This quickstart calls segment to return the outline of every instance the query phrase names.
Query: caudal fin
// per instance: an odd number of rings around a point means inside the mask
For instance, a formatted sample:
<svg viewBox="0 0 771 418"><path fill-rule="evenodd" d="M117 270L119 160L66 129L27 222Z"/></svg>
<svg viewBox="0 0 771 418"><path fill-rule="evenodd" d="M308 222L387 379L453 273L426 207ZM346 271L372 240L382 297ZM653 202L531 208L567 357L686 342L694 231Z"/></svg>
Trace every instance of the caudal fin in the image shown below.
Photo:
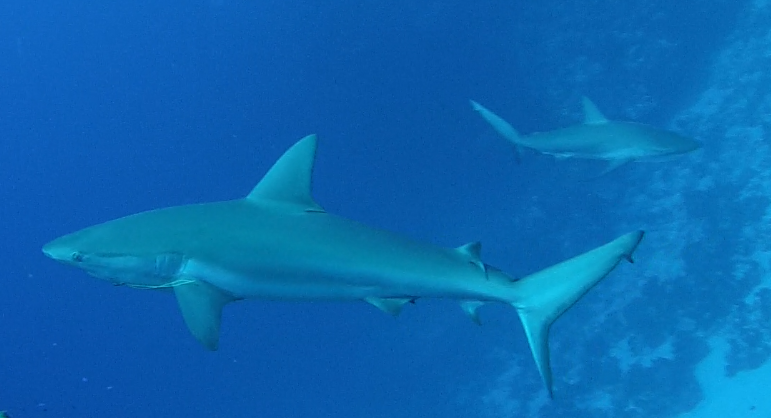
<svg viewBox="0 0 771 418"><path fill-rule="evenodd" d="M481 117L487 121L494 129L497 132L510 142L514 148L517 161L519 162L520 158L518 147L521 145L520 137L517 131L507 122L502 118L472 99L470 103L473 109L479 113Z"/></svg>
<svg viewBox="0 0 771 418"><path fill-rule="evenodd" d="M550 365L548 342L549 329L553 322L617 266L620 261L625 260L633 262L632 255L644 235L644 231L636 231L622 236L604 245L525 277L513 283L510 304L516 308L525 331L537 367L550 396L553 396L553 383Z"/></svg>

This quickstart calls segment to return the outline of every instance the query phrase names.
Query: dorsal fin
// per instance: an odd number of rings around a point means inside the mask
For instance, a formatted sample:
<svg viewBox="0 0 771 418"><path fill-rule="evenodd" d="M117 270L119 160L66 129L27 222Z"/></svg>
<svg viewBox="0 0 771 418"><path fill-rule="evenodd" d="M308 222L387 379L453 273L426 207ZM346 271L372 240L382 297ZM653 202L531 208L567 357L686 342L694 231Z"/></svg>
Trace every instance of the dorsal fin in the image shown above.
<svg viewBox="0 0 771 418"><path fill-rule="evenodd" d="M317 146L317 135L310 135L301 139L285 152L274 164L261 180L247 196L246 200L254 202L266 202L300 208L307 211L324 211L314 200L311 195L312 174Z"/></svg>
<svg viewBox="0 0 771 418"><path fill-rule="evenodd" d="M608 122L607 118L602 114L596 106L591 100L584 96L582 98L582 102L584 114L584 124L604 124Z"/></svg>

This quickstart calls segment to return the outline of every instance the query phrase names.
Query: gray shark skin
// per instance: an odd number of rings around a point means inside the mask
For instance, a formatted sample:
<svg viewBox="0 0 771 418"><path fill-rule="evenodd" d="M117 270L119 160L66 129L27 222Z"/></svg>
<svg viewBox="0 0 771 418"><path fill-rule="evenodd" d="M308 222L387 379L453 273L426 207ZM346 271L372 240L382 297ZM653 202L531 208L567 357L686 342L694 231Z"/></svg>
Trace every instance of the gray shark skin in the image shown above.
<svg viewBox="0 0 771 418"><path fill-rule="evenodd" d="M608 120L587 97L582 100L585 118L583 123L551 131L534 133L529 135L521 135L505 120L480 104L471 100L472 108L476 111L502 136L516 147L523 147L560 158L575 158L605 160L609 162L612 169L630 161L654 161L691 152L701 147L695 140L672 132L656 128L652 126L638 123Z"/></svg>
<svg viewBox="0 0 771 418"><path fill-rule="evenodd" d="M166 289L174 292L186 324L194 337L211 351L217 349L222 309L229 302L246 299L310 301L317 300L350 301L363 300L395 316L404 305L420 298L448 298L457 300L472 320L479 323L478 308L489 301L507 303L517 309L539 372L548 390L552 395L552 377L549 363L548 334L551 324L623 260L629 260L643 236L643 231L631 232L597 248L515 281L501 271L481 262L479 243L471 243L455 248L445 248L424 243L327 213L311 198L311 177L317 144L316 136L312 135L300 140L280 158L247 197L235 200L170 207L139 213L89 227L54 240L42 248L48 257L113 283L141 289Z"/></svg>

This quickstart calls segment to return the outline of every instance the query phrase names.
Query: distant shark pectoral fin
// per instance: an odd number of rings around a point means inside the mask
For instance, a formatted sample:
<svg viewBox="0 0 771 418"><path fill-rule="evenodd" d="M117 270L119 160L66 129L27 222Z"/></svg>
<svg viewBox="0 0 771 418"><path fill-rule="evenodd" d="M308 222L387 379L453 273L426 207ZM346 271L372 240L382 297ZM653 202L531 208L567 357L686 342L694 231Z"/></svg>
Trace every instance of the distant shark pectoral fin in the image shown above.
<svg viewBox="0 0 771 418"><path fill-rule="evenodd" d="M372 297L366 298L364 300L382 311L390 314L394 316L399 315L405 304L410 303L414 303L415 298L377 298Z"/></svg>
<svg viewBox="0 0 771 418"><path fill-rule="evenodd" d="M601 173L595 176L594 178L598 178L603 176L607 174L632 161L632 159L618 159L616 160L610 160L606 166Z"/></svg>
<svg viewBox="0 0 771 418"><path fill-rule="evenodd" d="M194 337L209 350L217 350L219 339L222 309L226 304L236 300L216 287L202 281L194 280L189 283L173 287L184 320L189 330Z"/></svg>
<svg viewBox="0 0 771 418"><path fill-rule="evenodd" d="M550 365L548 342L549 330L554 321L573 305L596 284L605 277L623 260L632 260L632 255L644 235L643 231L636 231L622 236L604 245L525 277L512 283L512 293L509 298L511 305L516 308L524 329L536 364L543 381L551 397L553 382Z"/></svg>

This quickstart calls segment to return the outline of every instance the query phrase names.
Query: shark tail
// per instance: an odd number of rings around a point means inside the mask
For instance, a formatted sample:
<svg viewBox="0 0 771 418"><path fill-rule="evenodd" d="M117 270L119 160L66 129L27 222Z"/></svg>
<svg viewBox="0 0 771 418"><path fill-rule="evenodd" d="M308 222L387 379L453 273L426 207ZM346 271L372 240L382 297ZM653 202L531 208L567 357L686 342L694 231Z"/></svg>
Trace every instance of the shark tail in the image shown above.
<svg viewBox="0 0 771 418"><path fill-rule="evenodd" d="M623 260L633 262L632 255L644 235L644 231L635 231L622 236L604 245L525 277L514 282L507 300L517 311L526 334L531 351L542 379L551 397L553 397L553 380L550 365L548 341L549 330L554 321L572 306L595 285L606 276Z"/></svg>
<svg viewBox="0 0 771 418"><path fill-rule="evenodd" d="M487 121L494 129L497 132L511 143L514 149L517 162L520 162L520 154L519 147L523 145L520 135L509 123L499 116L483 106L474 100L470 100L470 104L475 111L479 113L481 117Z"/></svg>

